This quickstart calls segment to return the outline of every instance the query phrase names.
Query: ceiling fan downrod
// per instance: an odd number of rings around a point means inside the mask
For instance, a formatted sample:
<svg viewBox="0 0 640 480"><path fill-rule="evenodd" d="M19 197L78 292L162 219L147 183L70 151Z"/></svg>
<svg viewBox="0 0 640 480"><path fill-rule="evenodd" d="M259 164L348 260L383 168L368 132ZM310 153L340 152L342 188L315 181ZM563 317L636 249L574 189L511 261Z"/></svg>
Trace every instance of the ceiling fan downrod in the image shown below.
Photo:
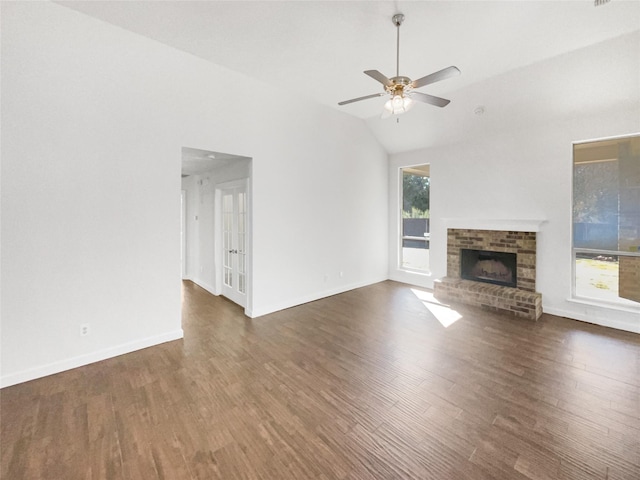
<svg viewBox="0 0 640 480"><path fill-rule="evenodd" d="M394 15L392 19L393 24L397 27L397 41L396 60L397 58L396 65L396 77L399 77L399 62L400 40L400 28L405 18L403 14L399 13Z"/></svg>

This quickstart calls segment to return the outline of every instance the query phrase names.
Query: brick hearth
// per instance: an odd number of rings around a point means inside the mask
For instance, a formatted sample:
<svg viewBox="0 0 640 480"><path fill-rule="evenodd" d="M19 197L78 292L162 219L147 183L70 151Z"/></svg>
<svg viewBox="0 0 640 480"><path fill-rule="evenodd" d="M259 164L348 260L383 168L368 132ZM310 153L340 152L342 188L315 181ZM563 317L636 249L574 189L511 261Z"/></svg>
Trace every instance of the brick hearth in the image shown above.
<svg viewBox="0 0 640 480"><path fill-rule="evenodd" d="M542 295L535 292L536 266L536 232L460 229L448 229L447 242L447 276L435 282L434 296L439 299L469 304L493 311L505 313L528 319L536 320L542 315ZM460 279L460 252L461 248L513 253L517 253L517 287L513 288Z"/></svg>

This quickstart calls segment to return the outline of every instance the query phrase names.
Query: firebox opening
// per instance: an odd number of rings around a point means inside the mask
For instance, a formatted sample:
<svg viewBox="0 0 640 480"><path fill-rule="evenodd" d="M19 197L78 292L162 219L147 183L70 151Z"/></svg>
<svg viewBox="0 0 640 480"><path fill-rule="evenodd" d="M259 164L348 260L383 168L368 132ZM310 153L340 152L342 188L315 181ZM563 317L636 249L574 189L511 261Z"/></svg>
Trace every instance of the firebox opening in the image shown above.
<svg viewBox="0 0 640 480"><path fill-rule="evenodd" d="M466 249L461 249L460 254L460 265L461 269L460 274L461 278L474 281L482 282L511 287L517 287L517 255L513 253Z"/></svg>

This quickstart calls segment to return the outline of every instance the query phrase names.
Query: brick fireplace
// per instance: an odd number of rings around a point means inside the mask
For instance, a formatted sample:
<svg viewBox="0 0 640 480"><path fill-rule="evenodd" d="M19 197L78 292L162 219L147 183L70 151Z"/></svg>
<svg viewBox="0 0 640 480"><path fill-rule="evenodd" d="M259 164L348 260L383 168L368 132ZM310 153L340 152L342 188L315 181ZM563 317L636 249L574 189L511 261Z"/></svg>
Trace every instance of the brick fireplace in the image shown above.
<svg viewBox="0 0 640 480"><path fill-rule="evenodd" d="M542 295L535 292L536 268L536 245L537 235L536 231L527 231L457 228L448 228L447 233L447 276L434 283L434 296L440 300L459 302L476 306L492 311L511 314L515 316L533 320L537 320L542 315ZM461 278L461 253L463 249L486 252L494 252L498 255L502 252L516 255L515 286L506 286Z"/></svg>

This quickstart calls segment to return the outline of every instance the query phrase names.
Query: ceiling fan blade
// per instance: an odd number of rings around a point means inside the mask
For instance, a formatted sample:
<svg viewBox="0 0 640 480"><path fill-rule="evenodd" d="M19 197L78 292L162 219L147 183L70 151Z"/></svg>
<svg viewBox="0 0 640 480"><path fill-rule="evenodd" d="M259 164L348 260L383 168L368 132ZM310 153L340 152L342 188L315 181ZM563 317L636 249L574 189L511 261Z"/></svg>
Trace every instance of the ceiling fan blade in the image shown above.
<svg viewBox="0 0 640 480"><path fill-rule="evenodd" d="M434 96L419 92L413 91L409 95L412 99L440 107L446 107L450 102L450 100Z"/></svg>
<svg viewBox="0 0 640 480"><path fill-rule="evenodd" d="M412 88L418 88L455 76L460 75L460 71L456 66L451 66L416 80L412 82Z"/></svg>
<svg viewBox="0 0 640 480"><path fill-rule="evenodd" d="M368 70L363 72L365 73L365 74L378 81L384 85L385 86L389 86L392 84L391 80L386 77L385 75L380 72L376 70Z"/></svg>
<svg viewBox="0 0 640 480"><path fill-rule="evenodd" d="M344 101L338 103L338 105L344 105L364 100L372 98L379 97L385 95L385 92L381 92L383 93L378 93L361 97L356 98Z"/></svg>

